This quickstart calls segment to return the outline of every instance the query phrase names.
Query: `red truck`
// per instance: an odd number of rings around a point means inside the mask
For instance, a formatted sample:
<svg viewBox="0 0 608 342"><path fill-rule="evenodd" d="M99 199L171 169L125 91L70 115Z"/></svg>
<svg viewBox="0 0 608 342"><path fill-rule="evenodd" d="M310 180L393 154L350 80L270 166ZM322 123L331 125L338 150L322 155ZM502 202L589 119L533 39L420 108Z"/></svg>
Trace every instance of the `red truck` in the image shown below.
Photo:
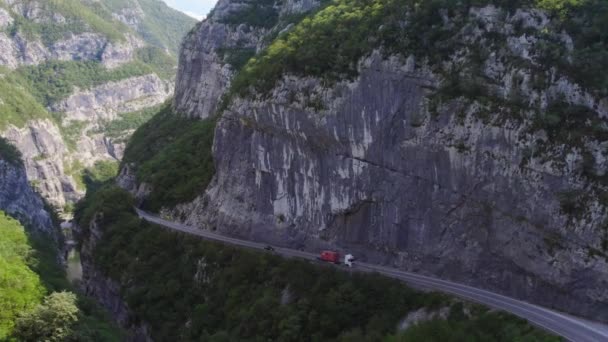
<svg viewBox="0 0 608 342"><path fill-rule="evenodd" d="M339 264L340 260L340 255L338 252L332 251L322 251L320 254L319 260L336 264Z"/></svg>

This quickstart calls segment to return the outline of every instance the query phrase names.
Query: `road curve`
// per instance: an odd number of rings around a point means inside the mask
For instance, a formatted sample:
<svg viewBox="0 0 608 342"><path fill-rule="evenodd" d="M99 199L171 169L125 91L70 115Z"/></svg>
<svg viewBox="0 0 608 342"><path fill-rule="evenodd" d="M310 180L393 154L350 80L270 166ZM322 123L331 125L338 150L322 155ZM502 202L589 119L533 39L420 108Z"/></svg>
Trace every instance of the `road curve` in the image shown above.
<svg viewBox="0 0 608 342"><path fill-rule="evenodd" d="M360 262L357 262L353 268L365 272L376 272L408 283L415 286L422 287L447 293L497 309L503 310L525 319L535 325L571 341L578 342L599 342L608 341L608 327L598 323L588 321L488 291L461 284L421 275L387 267ZM148 221L170 229L201 237L205 239L253 249L263 249L266 244L233 238L208 231L191 227L178 223L165 220L136 208L138 216ZM316 260L317 254L284 248L275 247L275 252L286 257L293 257Z"/></svg>

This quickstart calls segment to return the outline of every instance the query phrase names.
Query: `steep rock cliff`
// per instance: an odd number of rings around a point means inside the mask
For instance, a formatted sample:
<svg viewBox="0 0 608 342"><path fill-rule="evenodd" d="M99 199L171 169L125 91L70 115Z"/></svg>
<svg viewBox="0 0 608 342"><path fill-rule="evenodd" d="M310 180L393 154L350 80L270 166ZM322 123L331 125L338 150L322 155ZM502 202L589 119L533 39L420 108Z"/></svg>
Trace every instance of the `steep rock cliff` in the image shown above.
<svg viewBox="0 0 608 342"><path fill-rule="evenodd" d="M174 105L177 112L182 113L190 117L204 119L214 115L235 73L246 61L270 42L267 36L277 34L289 26L297 15L311 11L320 5L320 1L310 0L293 0L280 2L268 1L246 2L231 0L220 0L210 15L186 36L181 47Z"/></svg>
<svg viewBox="0 0 608 342"><path fill-rule="evenodd" d="M49 213L47 211L40 195L33 190L28 181L25 170L20 161L16 160L10 160L5 156L3 152L0 152L0 209L10 215L16 218L29 228L55 236L55 229ZM0 144L5 145L4 139Z"/></svg>
<svg viewBox="0 0 608 342"><path fill-rule="evenodd" d="M69 200L73 201L84 194L78 190L73 179L65 171L65 167L72 162L63 163L69 152L63 140L58 127L50 120L32 122L25 128L9 127L4 136L16 146L22 153L29 179L51 203L62 206Z"/></svg>
<svg viewBox="0 0 608 342"><path fill-rule="evenodd" d="M295 63L267 89L259 89L254 81L231 100L216 128L214 150L217 174L206 192L193 202L176 207L172 215L191 224L247 238L314 250L324 245L355 252L362 259L465 282L594 319L608 320L607 263L608 234L604 176L606 172L606 92L583 76L589 69L572 67L581 56L575 49L585 44L556 23L558 16L531 7L523 1L520 8L483 7L439 9L428 12L436 23L410 21L393 26L387 21L379 24L402 33L396 36L375 26L368 40L377 47L357 62L356 77L338 81L309 76ZM193 32L184 46L176 90L176 108L191 116L207 117L218 105L212 99L225 92L226 79L213 49L216 35L198 36ZM198 32L209 32L218 26L211 20L201 25ZM222 82L212 84L198 78L208 72ZM387 41L408 47L398 53ZM420 39L395 41L410 34ZM439 59L430 55L435 52L444 53Z"/></svg>

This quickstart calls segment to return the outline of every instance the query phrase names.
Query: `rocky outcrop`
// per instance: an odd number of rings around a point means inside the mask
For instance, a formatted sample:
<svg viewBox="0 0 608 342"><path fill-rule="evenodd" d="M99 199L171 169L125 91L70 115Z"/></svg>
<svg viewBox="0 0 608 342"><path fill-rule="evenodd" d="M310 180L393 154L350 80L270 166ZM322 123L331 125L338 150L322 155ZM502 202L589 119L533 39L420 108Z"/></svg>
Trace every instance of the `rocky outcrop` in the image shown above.
<svg viewBox="0 0 608 342"><path fill-rule="evenodd" d="M93 33L74 34L69 38L60 40L47 47L38 40L33 40L19 33L11 37L4 33L0 33L0 47L3 52L0 56L0 65L13 69L23 65L35 65L52 60L70 61L89 60L95 60L101 56L101 62L110 69L134 60L135 50L143 46L143 41L129 35L125 42L112 42L99 34Z"/></svg>
<svg viewBox="0 0 608 342"><path fill-rule="evenodd" d="M189 224L268 243L315 250L327 246L355 253L360 259L475 285L572 313L608 321L608 258L605 251L607 210L599 195L603 187L582 175L583 164L591 162L594 175L606 174L605 143L590 136L577 147L549 139L547 131L534 127L534 112L521 111L521 116L508 116L513 99L546 109L550 102L564 101L564 106L581 106L593 114L588 120L606 117L605 99L598 99L555 70L546 70L547 85L531 87L539 67L537 42L530 30L543 31L548 20L541 11L518 11L510 17L496 7L473 8L469 14L478 27L463 27L463 48L441 67L430 66L412 56L385 56L377 50L359 63L359 78L327 88L318 79L285 76L266 99L236 99L222 115L215 133L214 153L217 173L206 193L193 202L179 206L173 214ZM497 107L461 97L438 103L435 96L451 73L440 74L441 68L469 62L466 58L472 46L487 44L484 35L495 31L506 36L506 48L484 55L480 77L493 95L503 100ZM193 34L185 44L179 71L201 76L214 67L216 77L219 64L210 49L217 41ZM190 89L181 89L197 79L179 76L175 105L190 115L204 117L210 114L206 95L221 88L204 81ZM531 66L507 62L514 57L532 60ZM221 29L210 21L197 32ZM514 30L515 22L529 30L519 36ZM567 48L569 37L565 32L559 35ZM311 96L321 105L311 106ZM594 157L585 159L583 151Z"/></svg>
<svg viewBox="0 0 608 342"><path fill-rule="evenodd" d="M181 47L177 78L174 104L176 111L190 117L196 117L204 119L216 113L217 107L226 91L235 72L227 57L232 53L239 53L246 50L258 51L270 41L263 41L266 35L280 28L281 21L273 28L258 27L246 24L239 24L225 23L229 17L243 11L256 4L232 0L220 0L209 17L200 24L187 35ZM309 0L282 2L276 9L278 15L287 15L307 12L317 7L320 2Z"/></svg>
<svg viewBox="0 0 608 342"><path fill-rule="evenodd" d="M398 329L400 331L405 331L411 327L420 324L430 321L435 320L447 320L450 314L450 307L445 307L438 310L433 311L426 308L422 308L415 311L410 312L399 324Z"/></svg>
<svg viewBox="0 0 608 342"><path fill-rule="evenodd" d="M31 229L50 234L55 236L55 230L50 215L46 210L42 198L31 187L23 167L19 165L12 164L8 162L0 155L0 209L10 215L18 219L25 226Z"/></svg>
<svg viewBox="0 0 608 342"><path fill-rule="evenodd" d="M116 119L119 113L132 112L161 104L172 94L172 85L163 81L155 74L148 75L130 78L115 82L110 82L100 86L87 90L77 90L66 99L53 106L52 111L65 113L65 120L72 121L90 121L95 122L103 120L110 121Z"/></svg>
<svg viewBox="0 0 608 342"><path fill-rule="evenodd" d="M59 207L63 207L67 201L74 201L83 195L82 189L78 190L74 181L65 171L65 167L71 164L71 159L68 158L69 151L63 140L60 130L54 123L48 120L34 121L24 128L18 128L12 125L2 134L21 151L29 180L35 185L40 193L51 203Z"/></svg>
<svg viewBox="0 0 608 342"><path fill-rule="evenodd" d="M113 68L133 60L136 50L144 46L143 41L129 33L125 33L123 39L110 38L98 32L66 32L63 38L44 44L39 37L18 31L9 36L6 32L0 33L0 64L13 69L23 65L34 65L50 60L75 61L100 59L106 67ZM53 12L44 2L16 0L7 2L10 12L0 7L0 28L7 28L14 23L14 17L18 16L20 20L30 21L36 24L55 25L67 25L67 20L61 13Z"/></svg>
<svg viewBox="0 0 608 342"><path fill-rule="evenodd" d="M90 167L100 160L121 160L124 150L124 141L117 142L97 130L105 123L117 119L120 113L131 112L159 104L171 96L171 85L152 74L108 83L90 90L76 92L68 98L55 105L52 110L63 113L62 129L54 121L46 120L33 121L21 129L11 124L2 134L22 152L28 176L47 200L61 209L68 203L73 203L84 195L84 189L78 187L79 172L85 167ZM69 146L62 130L70 130L78 129L71 138L75 141L75 146Z"/></svg>
<svg viewBox="0 0 608 342"><path fill-rule="evenodd" d="M116 179L116 184L121 188L131 193L138 203L141 204L145 199L152 191L150 184L142 183L138 182L135 170L137 165L127 164L122 166L119 174Z"/></svg>
<svg viewBox="0 0 608 342"><path fill-rule="evenodd" d="M130 27L131 29L136 30L140 26L141 20L145 15L145 14L138 2L134 2L133 5L135 7L130 7L124 8L117 12L112 14L114 19L119 21Z"/></svg>
<svg viewBox="0 0 608 342"><path fill-rule="evenodd" d="M13 24L14 20L10 14L5 9L1 8L0 9L0 29L5 29L11 25Z"/></svg>
<svg viewBox="0 0 608 342"><path fill-rule="evenodd" d="M107 68L112 69L134 60L136 56L137 49L141 48L145 46L144 42L140 39L130 34L126 34L125 41L111 42L106 45L101 55L101 63Z"/></svg>

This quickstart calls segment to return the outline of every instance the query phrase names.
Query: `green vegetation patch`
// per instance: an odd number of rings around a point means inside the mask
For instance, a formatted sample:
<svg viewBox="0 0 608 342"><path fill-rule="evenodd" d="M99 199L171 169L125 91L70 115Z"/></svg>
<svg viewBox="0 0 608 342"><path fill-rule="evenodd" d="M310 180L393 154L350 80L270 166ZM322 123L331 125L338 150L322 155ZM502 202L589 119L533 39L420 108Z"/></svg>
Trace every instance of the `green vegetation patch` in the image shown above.
<svg viewBox="0 0 608 342"><path fill-rule="evenodd" d="M13 25L9 28L9 32L13 35L19 33L25 34L30 39L34 39L39 36L43 43L48 46L53 45L56 41L67 38L74 32L93 32L101 34L111 41L117 41L124 40L124 33L129 29L123 24L114 20L108 20L112 16L108 16L101 6L97 6L93 3L88 5L79 0L50 0L38 2L38 6L42 6L40 13L51 16L54 12L66 18L65 22L60 23L49 20L45 20L37 22L26 19L19 15L15 16Z"/></svg>
<svg viewBox="0 0 608 342"><path fill-rule="evenodd" d="M107 122L95 132L99 133L103 133L105 136L116 139L118 141L122 141L127 134L135 130L147 122L159 112L162 106L154 106L156 107L147 108L139 111L120 114L118 119Z"/></svg>
<svg viewBox="0 0 608 342"><path fill-rule="evenodd" d="M18 166L22 166L23 164L21 152L17 148L4 138L0 136L0 159L1 159L13 165Z"/></svg>
<svg viewBox="0 0 608 342"><path fill-rule="evenodd" d="M82 177L87 189L87 192L91 191L94 192L103 185L112 182L118 173L118 168L119 164L118 161L110 160L100 160L95 163L94 166L85 170Z"/></svg>
<svg viewBox="0 0 608 342"><path fill-rule="evenodd" d="M257 57L250 60L232 82L231 92L240 95L246 95L253 87L257 92L265 93L272 89L279 78L286 73L302 75L322 76L330 78L335 78L344 74L353 74L354 70L353 64L373 47L369 39L369 34L378 28L388 13L385 8L387 1L377 0L372 1L350 0L342 0L334 2L313 16L305 18L287 34L278 38L263 52Z"/></svg>
<svg viewBox="0 0 608 342"><path fill-rule="evenodd" d="M137 59L147 65L160 77L164 79L170 79L174 78L176 74L177 64L176 58L166 53L163 49L152 46L146 46L148 47L141 48L137 50L136 55Z"/></svg>
<svg viewBox="0 0 608 342"><path fill-rule="evenodd" d="M168 48L174 55L178 54L180 45L183 38L196 24L196 20L178 11L172 9L166 5L163 1L155 0L138 0L139 3L145 13L145 16L140 26L137 30L146 42L160 48Z"/></svg>
<svg viewBox="0 0 608 342"><path fill-rule="evenodd" d="M77 189L83 191L94 191L102 185L114 179L118 172L118 161L110 160L102 160L96 161L92 167L85 167L80 160L75 160L70 163L66 163L64 166L64 173L72 177L76 184ZM69 206L63 209L71 209ZM67 210L66 211L71 212L71 210Z"/></svg>
<svg viewBox="0 0 608 342"><path fill-rule="evenodd" d="M276 1L272 0L251 0L242 2L244 6L240 9L232 12L220 19L220 22L233 25L238 25L243 24L255 27L267 28L271 28L277 24L279 18L279 14L277 10L274 6Z"/></svg>
<svg viewBox="0 0 608 342"><path fill-rule="evenodd" d="M255 48L223 48L215 50L220 58L232 66L233 70L240 71L245 64L256 54Z"/></svg>
<svg viewBox="0 0 608 342"><path fill-rule="evenodd" d="M24 127L28 121L38 119L50 119L51 117L42 105L38 103L37 99L28 92L29 88L29 84L26 79L15 73L11 72L0 66L0 130L5 130L10 124L20 128Z"/></svg>
<svg viewBox="0 0 608 342"><path fill-rule="evenodd" d="M37 274L32 271L29 266L32 254L32 250L28 243L28 239L24 229L19 222L7 216L4 212L0 211L0 308L0 340L5 340L12 332L18 315L32 309L41 301L44 294L44 288Z"/></svg>
<svg viewBox="0 0 608 342"><path fill-rule="evenodd" d="M105 341L110 342L122 340L120 331L110 323L109 317L88 299L67 291L74 291L71 284L67 281L63 267L58 263L57 247L50 236L43 234L28 234L22 225L17 221L0 211L0 308L0 340L32 342L43 341Z"/></svg>
<svg viewBox="0 0 608 342"><path fill-rule="evenodd" d="M126 8L133 8L137 6L143 10L144 14L139 25L136 30L143 38L147 43L162 49L168 49L174 55L178 54L181 41L185 34L195 26L197 20L183 13L173 9L168 6L161 0L138 0L136 4L131 0L104 0L102 6L112 12L117 13Z"/></svg>
<svg viewBox="0 0 608 342"><path fill-rule="evenodd" d="M125 152L123 163L133 163L140 164L150 159L160 151L164 147L172 142L186 130L190 121L175 115L171 107L170 100L162 106L162 108L151 119L136 130L130 140Z"/></svg>
<svg viewBox="0 0 608 342"><path fill-rule="evenodd" d="M215 173L212 154L212 148L216 119L198 120L186 119L173 113L170 104L166 104L157 115L137 130L133 135L125 151L123 162L128 164L135 163L137 167L137 181L150 184L153 190L142 206L150 211L157 211L164 207L169 207L192 200L205 189Z"/></svg>
<svg viewBox="0 0 608 342"><path fill-rule="evenodd" d="M83 178L83 174L85 169L85 167L80 160L76 159L70 162L64 161L64 174L70 176L74 180L77 190L84 191L86 188Z"/></svg>
<svg viewBox="0 0 608 342"><path fill-rule="evenodd" d="M106 69L102 64L96 61L51 61L35 66L26 66L19 68L18 73L21 76L27 81L27 88L35 97L38 101L46 106L50 106L67 97L72 93L75 87L82 89L88 89L112 81L119 81L131 77L140 76L153 73L155 71L151 66L139 61L128 63L111 70Z"/></svg>
<svg viewBox="0 0 608 342"><path fill-rule="evenodd" d="M208 242L156 226L138 218L133 209L134 201L126 191L114 186L103 188L80 204L76 214L80 227L84 227L83 238L88 239L91 218L99 218L98 225L103 231L103 236L93 252L93 259L103 273L119 283L125 300L137 319L147 323L156 339L167 341L380 341L394 334L398 324L410 311L425 307L432 311L446 306L453 308L448 321L454 336L472 336L467 341L510 341L519 340L554 341L558 340L530 327L525 322L503 314L491 314L474 306L470 309L473 320L466 319L462 304L440 294L416 292L400 282L377 275L345 272L303 261L281 258L273 254L239 249L227 245ZM442 329L438 336L426 326L417 330L416 335L425 337L417 340L406 337L398 341L440 341L439 337L446 336L443 321L432 321L429 325Z"/></svg>
<svg viewBox="0 0 608 342"><path fill-rule="evenodd" d="M87 121L70 121L69 123L63 124L59 121L57 121L59 129L65 143L70 151L75 151L78 147L78 143L87 125Z"/></svg>

